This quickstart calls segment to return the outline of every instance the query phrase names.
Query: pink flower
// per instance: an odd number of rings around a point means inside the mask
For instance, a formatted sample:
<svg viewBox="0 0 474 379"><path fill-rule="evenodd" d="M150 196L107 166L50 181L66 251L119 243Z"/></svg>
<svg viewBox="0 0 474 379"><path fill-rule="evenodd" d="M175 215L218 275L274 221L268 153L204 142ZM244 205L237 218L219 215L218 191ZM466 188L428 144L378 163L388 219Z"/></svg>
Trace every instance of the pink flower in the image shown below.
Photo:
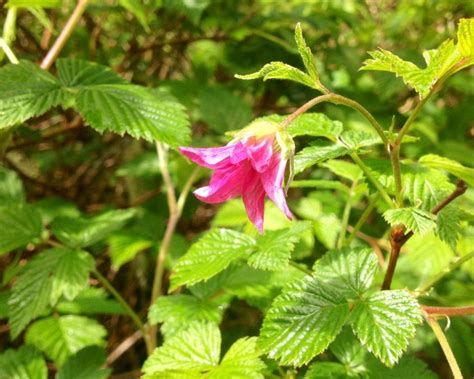
<svg viewBox="0 0 474 379"><path fill-rule="evenodd" d="M266 195L282 210L290 220L293 216L287 205L283 185L286 167L288 159L282 151L280 140L274 127L267 128L266 134L261 133L262 128L249 128L243 130L237 135L238 137L225 146L212 148L199 148L181 147L179 151L200 166L214 170L209 184L194 191L195 196L202 201L208 203L221 203L241 195L250 221L256 226L260 233L263 233L264 211L264 202ZM269 123L265 122L267 127Z"/></svg>

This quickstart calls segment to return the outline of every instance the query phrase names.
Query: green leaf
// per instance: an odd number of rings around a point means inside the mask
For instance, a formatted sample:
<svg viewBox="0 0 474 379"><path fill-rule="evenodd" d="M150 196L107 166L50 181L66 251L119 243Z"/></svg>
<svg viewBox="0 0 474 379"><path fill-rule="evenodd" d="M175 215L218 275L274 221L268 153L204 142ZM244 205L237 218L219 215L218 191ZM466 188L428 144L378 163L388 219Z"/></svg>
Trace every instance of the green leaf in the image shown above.
<svg viewBox="0 0 474 379"><path fill-rule="evenodd" d="M167 336L173 334L182 329L185 329L192 321L210 321L218 324L221 320L225 305L220 302L207 299L201 299L191 295L182 294L160 297L149 309L148 317L150 324L164 323L161 329Z"/></svg>
<svg viewBox="0 0 474 379"><path fill-rule="evenodd" d="M372 353L388 366L393 366L399 359L406 349L411 338L415 335L416 325L421 323L422 320L420 308L415 298L406 291L398 290L384 291L377 292L357 303L352 312L350 321L355 334L367 348Z"/></svg>
<svg viewBox="0 0 474 379"><path fill-rule="evenodd" d="M185 374L189 372L197 375L201 371L206 371L210 370L219 363L221 339L219 328L215 324L194 322L189 327L189 328L167 339L163 345L155 350L146 360L142 369L146 378L165 377L168 372L176 374Z"/></svg>
<svg viewBox="0 0 474 379"><path fill-rule="evenodd" d="M54 235L64 244L73 248L80 248L90 246L106 238L112 233L122 228L137 212L133 209L115 210L108 211L96 216L88 218L76 217L59 217L54 220L51 225L51 229Z"/></svg>
<svg viewBox="0 0 474 379"><path fill-rule="evenodd" d="M94 261L88 253L66 249L50 249L42 252L29 261L15 282L8 303L9 320L11 328L11 334L14 339L30 321L42 313L49 303L54 304L61 295L72 300L87 284L90 270L94 267Z"/></svg>
<svg viewBox="0 0 474 379"><path fill-rule="evenodd" d="M35 322L28 328L25 338L26 342L36 347L44 353L59 366L60 366L72 355L87 346L96 345L103 346L105 343L104 338L106 334L106 329L95 320L84 317L72 315L57 317L48 317Z"/></svg>
<svg viewBox="0 0 474 379"><path fill-rule="evenodd" d="M428 369L426 363L419 359L417 359L411 356L405 356L395 365L391 368L386 367L377 360L375 359L370 360L366 365L369 376L370 374L370 379L401 379L399 378L408 379L438 379L439 377L434 373Z"/></svg>
<svg viewBox="0 0 474 379"><path fill-rule="evenodd" d="M295 174L302 172L305 169L318 163L324 162L324 161L342 156L347 154L351 151L348 148L342 145L324 142L319 142L311 145L298 152L295 156L294 161L294 170Z"/></svg>
<svg viewBox="0 0 474 379"><path fill-rule="evenodd" d="M108 378L111 372L111 369L103 368L106 362L106 357L104 349L97 346L88 346L68 358L60 368L57 373L55 379L104 379Z"/></svg>
<svg viewBox="0 0 474 379"><path fill-rule="evenodd" d="M0 378L9 379L48 379L48 372L46 363L41 353L31 346L23 345L17 350L9 349L0 354Z"/></svg>
<svg viewBox="0 0 474 379"><path fill-rule="evenodd" d="M357 377L349 375L347 368L343 365L339 363L333 362L314 362L309 368L304 377L304 379L345 379L349 377Z"/></svg>
<svg viewBox="0 0 474 379"><path fill-rule="evenodd" d="M344 294L346 299L356 299L370 288L378 267L377 259L373 251L367 248L345 248L343 249L330 251L315 263L314 268L314 276L320 280L331 284L339 293Z"/></svg>
<svg viewBox="0 0 474 379"><path fill-rule="evenodd" d="M332 283L326 283L319 280L315 277L307 276L302 280L291 284L276 298L266 316L260 333L259 344L263 351L267 352L270 358L277 359L283 365L290 365L300 366L307 363L315 356L324 351L335 338L343 326L349 314L349 306L343 295L333 288Z"/></svg>
<svg viewBox="0 0 474 379"><path fill-rule="evenodd" d="M437 214L436 221L436 233L441 240L445 242L454 250L456 250L457 241L461 232L461 225L462 213L460 209L451 204L443 209Z"/></svg>
<svg viewBox="0 0 474 379"><path fill-rule="evenodd" d="M108 239L109 251L112 265L116 271L123 265L133 260L138 253L149 248L153 245L153 242L135 233L122 232L112 235Z"/></svg>
<svg viewBox="0 0 474 379"><path fill-rule="evenodd" d="M301 24L297 22L295 30L295 39L298 50L303 62L307 72L312 79L317 83L319 83L319 77L316 66L313 54L312 54L311 50L307 45L302 32Z"/></svg>
<svg viewBox="0 0 474 379"><path fill-rule="evenodd" d="M420 96L420 98L425 98L430 92L439 79L451 69L460 59L460 55L452 40L447 40L442 43L438 49L425 51L423 55L426 62L426 68L422 69L411 62L407 62L390 52L382 49L376 51L368 52L372 59L366 60L361 70L365 70L386 71L394 73L397 77L401 77L405 83L414 89Z"/></svg>
<svg viewBox="0 0 474 379"><path fill-rule="evenodd" d="M43 229L40 214L33 207L26 205L14 205L8 206L0 207L0 255L7 253L13 250L28 244L38 242L41 237Z"/></svg>
<svg viewBox="0 0 474 379"><path fill-rule="evenodd" d="M64 314L84 314L88 315L95 314L118 314L122 315L127 313L124 307L114 299L108 297L106 292L101 288L89 287L84 290L76 297L70 301L63 300L59 302L56 307L57 311Z"/></svg>
<svg viewBox="0 0 474 379"><path fill-rule="evenodd" d="M257 348L257 337L245 337L236 341L229 349L223 358L220 364L209 373L208 378L213 379L229 378L238 379L262 379L265 377L260 373L265 367L265 365L259 357L260 354Z"/></svg>
<svg viewBox="0 0 474 379"><path fill-rule="evenodd" d="M405 226L408 229L406 230L421 234L425 234L431 230L436 227L436 217L432 213L415 208L399 208L397 209L391 209L386 211L383 216L388 223L392 226L400 224Z"/></svg>
<svg viewBox="0 0 474 379"><path fill-rule="evenodd" d="M5 169L0 167L0 206L5 206L15 204L20 204L25 202L25 195L23 186L22 182L18 176L14 171Z"/></svg>
<svg viewBox="0 0 474 379"><path fill-rule="evenodd" d="M329 160L322 164L322 166L328 168L332 172L337 175L345 178L354 182L359 180L363 177L363 173L361 169L357 165L353 163L341 160Z"/></svg>
<svg viewBox="0 0 474 379"><path fill-rule="evenodd" d="M266 64L258 71L254 73L245 75L235 75L236 78L244 80L250 80L262 78L265 81L269 79L277 79L294 81L318 90L320 90L321 86L312 79L309 75L294 67L289 65L282 62L271 62Z"/></svg>
<svg viewBox="0 0 474 379"><path fill-rule="evenodd" d="M469 184L470 186L474 186L474 169L466 167L456 161L443 157L433 154L430 154L423 156L419 159L419 163L432 168L444 170L450 173Z"/></svg>
<svg viewBox="0 0 474 379"><path fill-rule="evenodd" d="M18 64L8 64L0 68L0 129L16 125L32 117L41 115L51 108L60 104L63 100L63 94L58 80L53 76L33 63L26 61L22 61Z"/></svg>
<svg viewBox="0 0 474 379"><path fill-rule="evenodd" d="M288 266L291 253L294 249L296 244L301 238L303 233L309 230L311 223L307 222L299 222L294 224L289 228L280 230L270 231L266 231L264 235L258 236L256 241L257 243L256 252L252 254L248 260L249 265L257 269L274 271L286 269Z"/></svg>
<svg viewBox="0 0 474 379"><path fill-rule="evenodd" d="M171 279L171 291L184 284L191 285L210 278L228 267L230 263L248 256L251 252L255 243L254 239L244 234L235 231L224 229L216 229L209 232L197 242L193 244L186 254L180 259L175 267Z"/></svg>
<svg viewBox="0 0 474 379"><path fill-rule="evenodd" d="M126 9L135 16L146 32L149 34L150 30L147 19L147 14L145 9L141 1L139 0L119 0L120 5Z"/></svg>
<svg viewBox="0 0 474 379"><path fill-rule="evenodd" d="M252 111L250 107L241 96L235 95L225 88L221 87L204 87L199 94L199 108L202 120L208 124L211 129L219 133L223 133L230 130L240 129L249 124L252 118Z"/></svg>
<svg viewBox="0 0 474 379"><path fill-rule="evenodd" d="M66 90L75 96L75 106L87 123L100 132L111 131L122 135L126 132L135 138L143 138L149 141L159 140L173 146L185 145L189 140L189 121L182 105L146 88L130 84L106 67L89 62L66 59L59 59L57 63L59 77Z"/></svg>
<svg viewBox="0 0 474 379"><path fill-rule="evenodd" d="M7 7L14 7L12 6L19 7L28 8L32 7L51 8L60 8L61 6L61 0L8 0Z"/></svg>
<svg viewBox="0 0 474 379"><path fill-rule="evenodd" d="M467 18L463 18L459 21L457 34L458 42L458 48L460 51L462 56L465 57L474 58L474 18L465 19Z"/></svg>

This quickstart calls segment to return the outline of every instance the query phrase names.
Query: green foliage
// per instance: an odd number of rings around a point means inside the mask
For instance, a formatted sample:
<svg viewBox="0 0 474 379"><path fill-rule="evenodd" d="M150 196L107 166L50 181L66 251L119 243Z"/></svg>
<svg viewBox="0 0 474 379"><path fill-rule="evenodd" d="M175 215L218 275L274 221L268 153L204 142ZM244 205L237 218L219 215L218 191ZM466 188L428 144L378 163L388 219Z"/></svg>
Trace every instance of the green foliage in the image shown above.
<svg viewBox="0 0 474 379"><path fill-rule="evenodd" d="M0 378L31 379L31 378L40 379L48 379L48 373L46 363L40 352L31 346L27 345L23 345L17 350L9 349L0 354Z"/></svg>
<svg viewBox="0 0 474 379"><path fill-rule="evenodd" d="M8 1L6 5L8 7L16 6L14 7L23 7L27 8L31 7L52 8L58 8L62 5L60 0L8 0Z"/></svg>
<svg viewBox="0 0 474 379"><path fill-rule="evenodd" d="M15 282L8 304L9 320L11 327L11 334L14 339L26 327L29 322L43 313L49 304L54 305L61 295L69 300L73 298L87 285L89 273L94 266L94 261L90 255L82 250L58 249L44 250L27 264Z"/></svg>
<svg viewBox="0 0 474 379"><path fill-rule="evenodd" d="M30 206L26 205L14 205L12 206L8 206L0 207L0 255L6 253L30 243L38 243L43 231L41 217L37 210Z"/></svg>
<svg viewBox="0 0 474 379"><path fill-rule="evenodd" d="M187 329L167 339L162 347L156 349L143 365L144 378L167 378L171 377L190 378L218 378L227 377L260 379L264 377L260 372L265 366L259 358L259 354L256 348L256 338L243 338L238 340L233 344L220 362L221 338L219 329L215 324L194 322Z"/></svg>
<svg viewBox="0 0 474 379"><path fill-rule="evenodd" d="M474 169L470 168L464 166L458 162L453 160L433 154L423 156L419 159L419 163L428 167L444 170L463 180L471 186L474 186Z"/></svg>
<svg viewBox="0 0 474 379"><path fill-rule="evenodd" d="M17 174L13 171L7 170L0 167L0 206L7 206L12 204L21 203L25 203L25 196L24 189L22 183Z"/></svg>
<svg viewBox="0 0 474 379"><path fill-rule="evenodd" d="M414 208L399 208L397 209L392 209L385 212L383 216L388 223L392 226L401 225L405 226L407 230L412 232L421 234L425 234L435 228L436 224L436 219L434 215L426 211L420 209Z"/></svg>
<svg viewBox="0 0 474 379"><path fill-rule="evenodd" d="M471 59L471 61L474 56L474 46L473 42L474 38L474 18L466 19L464 18L459 21L457 36L458 38L458 47L463 57L467 57Z"/></svg>
<svg viewBox="0 0 474 379"><path fill-rule="evenodd" d="M43 352L59 366L63 365L67 360L71 356L87 346L96 345L101 346L105 344L104 338L106 334L105 328L95 320L81 316L67 315L69 316L51 317L45 318L35 322L28 328L25 338L26 342L34 346Z"/></svg>
<svg viewBox="0 0 474 379"><path fill-rule="evenodd" d="M103 349L97 346L90 346L78 351L67 359L58 371L56 379L105 379L109 377L112 370L101 367L105 365L106 357Z"/></svg>
<svg viewBox="0 0 474 379"><path fill-rule="evenodd" d="M110 255L113 267L117 270L123 265L130 261L132 261L138 253L149 248L154 244L150 240L134 233L121 232L116 234L111 235L108 240Z"/></svg>

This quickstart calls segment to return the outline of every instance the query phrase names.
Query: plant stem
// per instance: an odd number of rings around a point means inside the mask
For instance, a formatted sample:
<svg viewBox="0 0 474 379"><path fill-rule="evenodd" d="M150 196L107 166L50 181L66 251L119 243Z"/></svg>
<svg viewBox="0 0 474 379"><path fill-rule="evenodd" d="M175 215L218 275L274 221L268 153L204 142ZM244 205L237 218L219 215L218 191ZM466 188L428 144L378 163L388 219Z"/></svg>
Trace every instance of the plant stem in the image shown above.
<svg viewBox="0 0 474 379"><path fill-rule="evenodd" d="M20 62L19 61L4 39L5 38L0 37L0 55L3 51L4 52L11 64L17 64ZM0 58L0 62L3 58L4 57L0 56L1 60Z"/></svg>
<svg viewBox="0 0 474 379"><path fill-rule="evenodd" d="M107 291L109 291L114 298L122 305L137 327L141 332L144 335L148 353L150 354L153 350L151 347L149 339L147 337L145 325L142 322L137 314L109 281L95 268L92 273L101 283Z"/></svg>
<svg viewBox="0 0 474 379"><path fill-rule="evenodd" d="M69 18L66 24L55 42L39 66L43 69L48 70L52 65L60 53L66 42L69 38L80 19L86 8L89 0L78 0L77 4L73 12Z"/></svg>
<svg viewBox="0 0 474 379"><path fill-rule="evenodd" d="M463 379L462 374L453 353L448 341L445 335L438 322L433 318L427 316L426 318L428 323L432 329L444 353L452 372L454 379Z"/></svg>
<svg viewBox="0 0 474 379"><path fill-rule="evenodd" d="M389 206L391 207L395 206L393 201L385 190L381 184L373 175L370 171L370 169L366 166L356 152L350 154L351 157L354 161L362 170L366 176L372 183L376 188L382 197Z"/></svg>
<svg viewBox="0 0 474 379"><path fill-rule="evenodd" d="M412 231L405 233L403 226L399 225L392 228L390 234L390 240L391 246L390 259L381 289L386 290L390 289L390 288L399 254L402 247L413 235ZM454 191L449 196L434 207L431 211L435 215L457 198L466 192L467 188L466 184L463 180L459 180Z"/></svg>
<svg viewBox="0 0 474 379"><path fill-rule="evenodd" d="M285 129L290 124L298 117L306 112L311 108L316 105L323 102L329 102L338 105L344 105L353 109L357 111L368 120L371 125L380 137L387 148L389 143L383 129L380 125L375 119L369 111L360 104L355 101L340 95L333 93L328 94L322 95L312 99L304 104L291 114L283 121L282 125Z"/></svg>
<svg viewBox="0 0 474 379"><path fill-rule="evenodd" d="M168 147L160 142L156 142L156 147L159 165L162 175L164 184L166 188L169 217L166 228L159 250L157 258L150 302L150 304L154 304L157 298L162 295L162 289L165 266L165 262L176 226L181 215L187 197L192 185L198 176L199 171L196 167L189 177L177 201L174 187L168 167ZM156 339L157 327L154 325L149 327L149 336L153 350L156 346Z"/></svg>
<svg viewBox="0 0 474 379"><path fill-rule="evenodd" d="M447 268L434 277L429 281L417 289L416 292L420 293L424 293L430 289L436 283L450 273L467 261L474 257L474 251L473 251L457 259L449 264L448 268Z"/></svg>
<svg viewBox="0 0 474 379"><path fill-rule="evenodd" d="M11 63L19 63L12 51L9 47L14 41L16 37L16 25L17 11L17 7L11 5L8 9L4 24L2 38L0 42L0 47L4 50L0 50L0 62L4 59L3 51L6 54Z"/></svg>
<svg viewBox="0 0 474 379"><path fill-rule="evenodd" d="M474 306L454 307L447 307L425 306L423 305L422 308L426 313L431 315L448 316L459 316L474 315Z"/></svg>
<svg viewBox="0 0 474 379"><path fill-rule="evenodd" d="M341 228L339 236L337 243L337 247L340 248L344 246L345 240L346 231L349 220L351 209L353 204L352 203L353 198L355 189L357 185L357 180L353 181L353 182L349 192L347 201L344 208L343 213L341 224Z"/></svg>
<svg viewBox="0 0 474 379"><path fill-rule="evenodd" d="M377 193L370 197L369 202L367 206L351 232L347 241L348 246L349 245L355 237L357 233L367 220L375 206L376 201L379 199L380 193Z"/></svg>

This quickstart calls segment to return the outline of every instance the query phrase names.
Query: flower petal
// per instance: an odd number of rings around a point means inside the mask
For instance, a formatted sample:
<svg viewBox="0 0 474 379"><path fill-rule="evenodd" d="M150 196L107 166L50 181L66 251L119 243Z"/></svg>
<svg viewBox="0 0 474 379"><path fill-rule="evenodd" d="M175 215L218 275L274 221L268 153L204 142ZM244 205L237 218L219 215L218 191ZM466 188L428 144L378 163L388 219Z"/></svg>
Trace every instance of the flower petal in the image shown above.
<svg viewBox="0 0 474 379"><path fill-rule="evenodd" d="M263 233L264 211L265 190L264 189L260 179L260 175L254 170L249 170L246 178L244 182L242 194L243 201L246 209L247 214L250 220L256 227L260 233Z"/></svg>
<svg viewBox="0 0 474 379"><path fill-rule="evenodd" d="M272 156L273 152L273 137L267 137L258 143L254 143L250 140L245 144L247 149L248 155L253 166L256 171L260 173L267 170L271 161Z"/></svg>
<svg viewBox="0 0 474 379"><path fill-rule="evenodd" d="M239 142L235 144L230 144L222 147L206 148L200 148L180 147L179 149L181 153L200 166L212 169L217 169L222 168L231 163L235 164L247 158L247 155L244 146Z"/></svg>
<svg viewBox="0 0 474 379"><path fill-rule="evenodd" d="M237 165L229 165L222 169L216 170L212 176L209 185L198 189L193 192L198 199L207 203L220 203L238 196L242 193L243 182L248 173L250 166L247 162L242 162Z"/></svg>
<svg viewBox="0 0 474 379"><path fill-rule="evenodd" d="M286 165L287 161L281 159L280 155L273 155L271 163L269 169L261 174L261 180L266 193L271 200L282 210L289 219L293 219L293 216L287 205L284 191L282 187L285 173Z"/></svg>

